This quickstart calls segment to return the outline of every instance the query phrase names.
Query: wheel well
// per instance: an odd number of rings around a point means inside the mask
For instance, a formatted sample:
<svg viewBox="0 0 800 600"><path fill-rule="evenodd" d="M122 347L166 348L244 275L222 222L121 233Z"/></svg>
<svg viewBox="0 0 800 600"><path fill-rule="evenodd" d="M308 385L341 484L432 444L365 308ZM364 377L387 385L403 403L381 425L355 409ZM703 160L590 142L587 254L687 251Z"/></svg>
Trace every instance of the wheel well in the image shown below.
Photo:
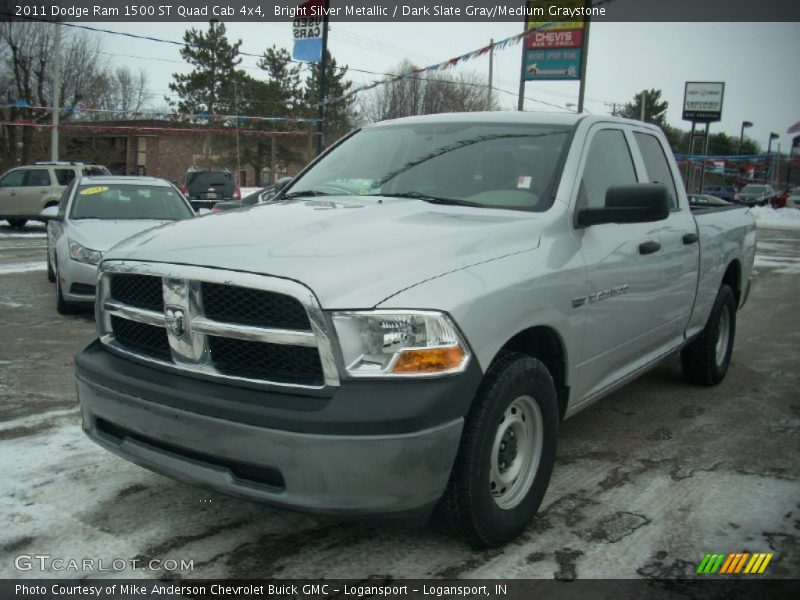
<svg viewBox="0 0 800 600"><path fill-rule="evenodd" d="M45 204L44 208L48 208L54 206L58 206L60 202L56 201L49 201Z"/></svg>
<svg viewBox="0 0 800 600"><path fill-rule="evenodd" d="M510 352L522 353L538 359L547 367L553 379L556 389L559 407L559 417L563 419L569 399L569 388L566 384L566 356L561 338L554 329L543 326L529 328L519 333L509 340L501 349L495 358Z"/></svg>
<svg viewBox="0 0 800 600"><path fill-rule="evenodd" d="M741 267L738 260L733 260L727 268L722 280L722 284L726 284L733 290L736 300L737 309L740 305L741 295Z"/></svg>

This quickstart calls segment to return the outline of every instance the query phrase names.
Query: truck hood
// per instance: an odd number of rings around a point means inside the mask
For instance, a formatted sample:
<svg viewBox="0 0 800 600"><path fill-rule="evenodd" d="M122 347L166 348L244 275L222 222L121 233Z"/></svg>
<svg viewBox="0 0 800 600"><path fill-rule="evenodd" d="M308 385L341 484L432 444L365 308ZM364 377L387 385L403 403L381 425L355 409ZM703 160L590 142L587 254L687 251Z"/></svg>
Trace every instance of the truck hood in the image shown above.
<svg viewBox="0 0 800 600"><path fill-rule="evenodd" d="M164 224L171 221L143 219L109 220L102 219L88 219L84 220L73 220L69 222L68 237L86 247L98 251L103 252L129 237L144 231Z"/></svg>
<svg viewBox="0 0 800 600"><path fill-rule="evenodd" d="M369 308L397 292L429 279L476 264L538 247L543 221L541 213L436 205L415 199L334 197L322 200L295 200L255 206L178 222L136 236L115 247L104 258L108 260L124 259L184 264L250 272L295 280L310 287L324 308Z"/></svg>

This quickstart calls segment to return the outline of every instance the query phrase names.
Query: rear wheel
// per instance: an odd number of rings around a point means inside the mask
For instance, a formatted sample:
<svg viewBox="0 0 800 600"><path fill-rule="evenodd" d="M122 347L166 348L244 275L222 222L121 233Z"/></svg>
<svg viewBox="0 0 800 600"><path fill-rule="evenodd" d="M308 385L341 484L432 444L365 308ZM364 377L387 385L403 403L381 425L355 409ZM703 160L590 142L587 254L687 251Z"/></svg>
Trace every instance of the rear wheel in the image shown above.
<svg viewBox="0 0 800 600"><path fill-rule="evenodd" d="M486 375L466 422L459 452L443 505L475 548L503 544L521 533L536 513L547 489L555 458L558 423L557 399L554 383L546 367L539 360L520 354L509 354L500 359Z"/></svg>
<svg viewBox="0 0 800 600"><path fill-rule="evenodd" d="M684 376L690 382L697 385L711 386L720 383L725 376L729 365L734 342L736 325L736 302L734 293L728 285L723 284L719 291L707 323L701 334L681 351L681 363Z"/></svg>
<svg viewBox="0 0 800 600"><path fill-rule="evenodd" d="M19 229L24 228L27 222L27 219L21 218L10 218L6 220L12 228Z"/></svg>

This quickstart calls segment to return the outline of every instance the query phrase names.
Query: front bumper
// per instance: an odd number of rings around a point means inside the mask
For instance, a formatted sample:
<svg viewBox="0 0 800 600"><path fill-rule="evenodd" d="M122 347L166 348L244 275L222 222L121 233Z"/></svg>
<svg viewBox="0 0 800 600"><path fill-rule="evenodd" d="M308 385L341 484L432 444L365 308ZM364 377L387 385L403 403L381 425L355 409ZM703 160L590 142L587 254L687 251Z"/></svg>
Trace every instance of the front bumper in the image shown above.
<svg viewBox="0 0 800 600"><path fill-rule="evenodd" d="M76 261L68 258L65 264L59 266L59 275L61 278L62 295L66 301L76 303L93 303L95 300L95 287L97 279L97 265L93 265Z"/></svg>
<svg viewBox="0 0 800 600"><path fill-rule="evenodd" d="M344 419L360 398L374 405L395 402L392 391L382 389L385 382L372 382L371 394L356 393L356 398L336 398L354 394L343 386L332 398L324 399L293 396L297 422L270 417L270 404L286 406L284 400L267 391L239 390L242 394L262 396L265 411L249 417L231 412L231 419L216 411L191 411L162 397L167 388L141 396L142 390L123 390L124 378L92 376L99 363L98 353L108 354L94 342L79 355L77 382L84 430L93 441L128 460L168 476L234 496L298 510L327 514L402 516L430 511L444 492L459 445L465 410L452 406L459 416L415 422L427 425L402 432L413 419L386 419L402 431L372 433L332 433L349 430L329 415L324 419L319 415L338 405ZM224 403L231 397L216 392L238 393L234 387L180 377L185 385L174 388L176 396L199 384ZM143 368L152 373L147 385L158 386L158 379L179 377L111 356L110 362L123 361L133 369L132 378ZM472 387L464 388L443 388L455 393ZM470 397L457 405L469 406ZM353 421L363 417L354 412ZM270 421L283 427L268 426ZM316 431L297 431L302 428Z"/></svg>

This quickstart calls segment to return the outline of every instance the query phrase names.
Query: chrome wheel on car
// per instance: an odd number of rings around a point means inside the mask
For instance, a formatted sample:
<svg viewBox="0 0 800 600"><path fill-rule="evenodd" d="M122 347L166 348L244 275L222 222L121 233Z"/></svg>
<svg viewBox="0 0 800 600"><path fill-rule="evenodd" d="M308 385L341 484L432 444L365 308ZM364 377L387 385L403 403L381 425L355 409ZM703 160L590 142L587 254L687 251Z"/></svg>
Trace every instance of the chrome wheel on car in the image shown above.
<svg viewBox="0 0 800 600"><path fill-rule="evenodd" d="M492 448L489 485L494 502L502 509L506 510L515 508L527 494L531 487L538 469L542 453L544 428L542 414L536 401L531 396L519 396L507 407L495 435Z"/></svg>

